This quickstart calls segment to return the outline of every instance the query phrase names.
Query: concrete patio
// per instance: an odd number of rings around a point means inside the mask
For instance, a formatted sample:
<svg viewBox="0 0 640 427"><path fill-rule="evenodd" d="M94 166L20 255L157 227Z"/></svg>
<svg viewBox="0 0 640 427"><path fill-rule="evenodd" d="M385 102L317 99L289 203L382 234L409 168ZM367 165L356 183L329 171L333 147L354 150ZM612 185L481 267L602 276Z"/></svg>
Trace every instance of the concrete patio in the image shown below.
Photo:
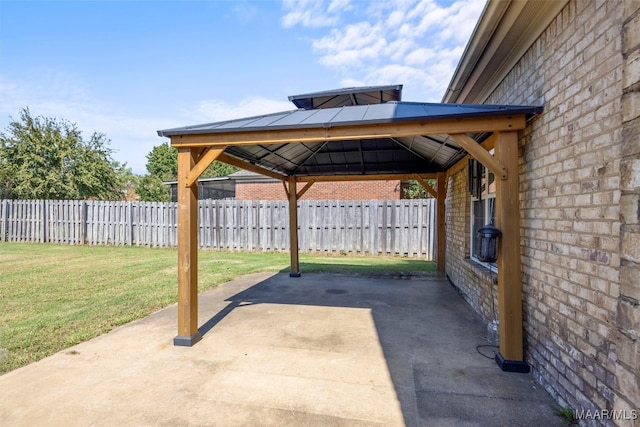
<svg viewBox="0 0 640 427"><path fill-rule="evenodd" d="M476 352L476 346L488 344L483 324L441 274L409 277L370 277L330 274L304 274L299 278L291 278L286 274L257 274L240 278L200 295L199 308L203 340L191 348L173 347L177 312L176 305L0 377L0 418L2 424L16 426L48 425L223 426L254 425L325 426L559 426L561 420L553 414L553 400L533 382L530 374L504 373L489 359ZM482 348L483 353L493 355L491 348Z"/></svg>

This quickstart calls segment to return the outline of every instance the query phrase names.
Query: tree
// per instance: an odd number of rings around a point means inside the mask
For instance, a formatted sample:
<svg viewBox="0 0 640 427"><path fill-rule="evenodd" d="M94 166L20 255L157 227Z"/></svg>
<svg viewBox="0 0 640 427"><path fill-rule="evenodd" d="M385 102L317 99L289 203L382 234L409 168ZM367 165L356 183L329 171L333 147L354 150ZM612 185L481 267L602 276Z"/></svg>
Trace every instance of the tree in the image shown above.
<svg viewBox="0 0 640 427"><path fill-rule="evenodd" d="M147 160L146 168L150 175L156 176L165 181L176 180L178 171L177 156L177 150L166 143L156 146L154 146L150 153L146 156Z"/></svg>
<svg viewBox="0 0 640 427"><path fill-rule="evenodd" d="M238 168L218 161L214 161L203 173L201 177L205 178L212 177L227 176L239 170Z"/></svg>
<svg viewBox="0 0 640 427"><path fill-rule="evenodd" d="M414 180L409 180L405 182L404 181L402 186L403 198L410 199L424 199L430 197L427 192L422 185L418 181ZM429 179L425 181L431 186L435 185L435 180Z"/></svg>
<svg viewBox="0 0 640 427"><path fill-rule="evenodd" d="M118 185L123 195L124 200L131 201L138 200L136 189L138 187L141 177L133 173L130 167L127 167L126 163L122 164L114 161L113 165L116 171L116 174L118 178Z"/></svg>
<svg viewBox="0 0 640 427"><path fill-rule="evenodd" d="M104 134L94 132L88 141L82 140L82 134L75 125L67 121L39 116L32 117L28 108L23 108L20 113L20 119L11 121L5 133L0 133L0 177L3 183L0 188L3 197L26 199L122 199L115 167L116 163L111 157L112 150L108 147L109 141Z"/></svg>
<svg viewBox="0 0 640 427"><path fill-rule="evenodd" d="M170 145L166 142L160 145L155 146L147 156L147 162L146 167L149 174L154 175L165 181L177 180L178 169L177 160L178 150ZM224 176L234 173L239 169L237 168L215 160L201 175L202 178Z"/></svg>
<svg viewBox="0 0 640 427"><path fill-rule="evenodd" d="M171 198L169 186L165 185L159 177L155 175L146 175L140 179L139 183L136 188L136 192L138 195L140 201L147 201L166 202L171 201Z"/></svg>

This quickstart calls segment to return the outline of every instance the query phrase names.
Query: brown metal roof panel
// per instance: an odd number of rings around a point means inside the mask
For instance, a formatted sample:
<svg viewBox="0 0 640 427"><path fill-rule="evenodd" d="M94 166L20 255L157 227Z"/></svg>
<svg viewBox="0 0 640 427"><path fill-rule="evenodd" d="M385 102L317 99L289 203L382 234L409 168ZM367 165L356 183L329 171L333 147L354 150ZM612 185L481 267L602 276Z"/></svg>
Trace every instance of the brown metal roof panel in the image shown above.
<svg viewBox="0 0 640 427"><path fill-rule="evenodd" d="M366 110L363 119L365 121L388 121L395 117L398 104L397 102L389 102L389 103L378 105L374 108L370 108Z"/></svg>
<svg viewBox="0 0 640 427"><path fill-rule="evenodd" d="M300 124L315 123L327 123L331 122L335 118L339 111L338 109L332 109L326 109L314 110L314 114L308 114L307 118L303 118Z"/></svg>
<svg viewBox="0 0 640 427"><path fill-rule="evenodd" d="M267 127L276 124L280 120L293 112L293 110L291 111L281 112L279 113L262 116L258 118L251 125L251 127Z"/></svg>
<svg viewBox="0 0 640 427"><path fill-rule="evenodd" d="M383 106L381 105L369 106L366 105L362 106L356 106L342 107L336 111L336 114L330 123L333 125L341 125L354 123L363 121L368 109L372 107L377 108Z"/></svg>
<svg viewBox="0 0 640 427"><path fill-rule="evenodd" d="M314 116L319 112L316 110L297 110L290 112L285 116L281 118L269 126L280 127L287 127L298 126L302 123L318 123L318 120Z"/></svg>
<svg viewBox="0 0 640 427"><path fill-rule="evenodd" d="M215 124L215 130L219 130L241 128L252 124L257 120L254 118L250 118L246 119L237 120ZM202 128L205 129L207 128Z"/></svg>

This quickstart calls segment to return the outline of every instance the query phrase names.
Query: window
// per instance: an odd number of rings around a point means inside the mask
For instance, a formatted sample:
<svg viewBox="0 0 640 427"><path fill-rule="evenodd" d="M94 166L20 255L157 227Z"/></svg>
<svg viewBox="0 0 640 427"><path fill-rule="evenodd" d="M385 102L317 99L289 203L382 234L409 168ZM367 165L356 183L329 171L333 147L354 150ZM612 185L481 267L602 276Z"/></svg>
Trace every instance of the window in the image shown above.
<svg viewBox="0 0 640 427"><path fill-rule="evenodd" d="M474 160L469 163L469 187L471 194L471 234L470 238L471 258L477 262L489 267L489 264L479 261L474 253L475 247L474 243L477 230L487 224L496 225L495 205L496 195L496 183L494 174L484 167L478 162Z"/></svg>

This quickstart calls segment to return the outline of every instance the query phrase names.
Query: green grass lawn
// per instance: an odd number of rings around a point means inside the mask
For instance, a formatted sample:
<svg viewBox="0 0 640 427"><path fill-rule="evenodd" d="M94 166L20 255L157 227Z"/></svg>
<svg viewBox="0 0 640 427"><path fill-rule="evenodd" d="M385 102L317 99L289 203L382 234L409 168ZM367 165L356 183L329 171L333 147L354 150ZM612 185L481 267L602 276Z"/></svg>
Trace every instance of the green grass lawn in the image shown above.
<svg viewBox="0 0 640 427"><path fill-rule="evenodd" d="M0 243L0 374L40 359L68 347L106 332L117 326L145 316L176 301L177 297L177 250L136 247L92 246L65 246L42 244ZM240 275L263 271L288 271L289 253L255 253L199 251L199 290L204 291ZM308 255L301 254L300 259L300 272L326 272L368 274L411 274L435 270L435 263L419 260L395 257L379 257Z"/></svg>

